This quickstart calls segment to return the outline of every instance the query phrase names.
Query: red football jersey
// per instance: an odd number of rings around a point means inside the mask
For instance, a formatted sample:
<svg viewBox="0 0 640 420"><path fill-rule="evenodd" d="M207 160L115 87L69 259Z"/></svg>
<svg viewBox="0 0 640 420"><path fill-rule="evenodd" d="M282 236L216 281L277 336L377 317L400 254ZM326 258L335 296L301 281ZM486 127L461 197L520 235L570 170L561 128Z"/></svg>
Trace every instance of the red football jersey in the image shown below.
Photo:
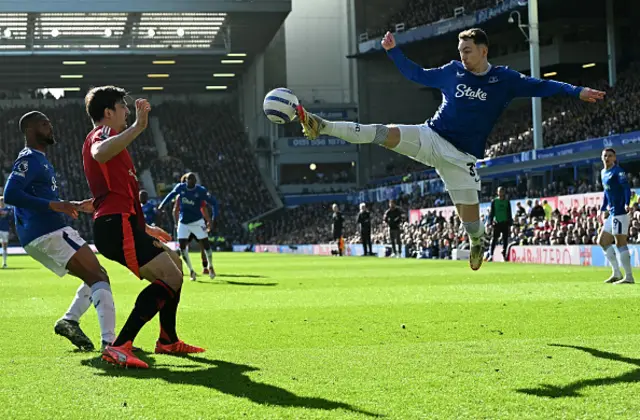
<svg viewBox="0 0 640 420"><path fill-rule="evenodd" d="M119 214L138 215L144 226L144 218L139 198L139 186L135 168L129 153L126 149L105 163L100 163L93 158L91 150L93 144L107 139L119 133L109 127L105 126L100 126L95 128L88 134L84 143L82 152L85 176L94 199L94 219L106 215Z"/></svg>

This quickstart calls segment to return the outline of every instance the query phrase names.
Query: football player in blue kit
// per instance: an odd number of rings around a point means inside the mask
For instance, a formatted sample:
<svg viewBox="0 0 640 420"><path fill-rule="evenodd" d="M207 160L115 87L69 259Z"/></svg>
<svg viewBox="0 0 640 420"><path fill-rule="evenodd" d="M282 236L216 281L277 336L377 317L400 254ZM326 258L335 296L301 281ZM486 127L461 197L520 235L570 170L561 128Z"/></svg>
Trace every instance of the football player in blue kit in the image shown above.
<svg viewBox="0 0 640 420"><path fill-rule="evenodd" d="M9 235L11 220L13 216L13 212L11 208L5 205L4 197L0 196L0 240L2 247L3 257L2 268L7 269L8 244L9 240Z"/></svg>
<svg viewBox="0 0 640 420"><path fill-rule="evenodd" d="M75 298L67 312L54 326L55 333L64 336L80 349L93 351L94 345L79 327L79 320L92 303L97 311L103 346L110 344L115 338L115 309L108 275L89 246L77 232L69 226L63 214L76 219L79 211L93 214L93 199L77 202L61 201L55 172L46 155L47 148L56 143L51 122L45 115L37 111L26 113L20 120L19 127L25 138L25 148L19 153L4 189L4 201L14 207L16 231L20 242L27 254L60 277L68 273L84 281L77 291Z"/></svg>
<svg viewBox="0 0 640 420"><path fill-rule="evenodd" d="M140 190L139 195L140 202L142 206L142 211L143 211L146 224L151 226L155 226L157 214L157 210L155 205L149 201L149 196L147 190Z"/></svg>
<svg viewBox="0 0 640 420"><path fill-rule="evenodd" d="M616 151L611 148L605 148L601 157L604 167L601 172L601 180L604 190L603 202L601 209L604 223L599 235L598 242L603 249L606 257L612 268L612 275L604 283L623 284L633 284L634 280L627 240L629 229L629 218L631 190L624 171L616 162ZM621 264L625 273L623 279L613 245L614 241L617 248Z"/></svg>
<svg viewBox="0 0 640 420"><path fill-rule="evenodd" d="M546 97L554 95L570 96L592 103L604 98L605 92L575 86L555 81L532 78L503 66L493 66L488 61L489 43L487 35L480 29L474 28L459 33L458 42L459 61L452 61L439 68L425 69L408 59L396 45L393 35L389 31L382 40L382 45L390 58L406 78L422 85L441 90L443 100L435 115L424 123L417 125L390 125L327 121L306 111L302 106L298 106L298 117L306 137L314 139L321 135L334 136L356 144L377 144L435 168L449 193L471 242L469 263L472 270L480 269L487 240L483 224L480 218L478 192L481 188L481 181L476 169L476 161L483 158L487 139L500 115L515 97Z"/></svg>
<svg viewBox="0 0 640 420"><path fill-rule="evenodd" d="M201 207L203 199L213 207L213 218L217 217L218 207L216 199L208 192L206 188L198 184L194 173L187 174L187 182L177 184L174 188L164 199L160 204L158 208L160 210L175 197L178 197L180 215L178 225L178 238L180 246L181 254L190 271L190 277L193 282L196 278L196 273L190 260L188 249L188 244L191 233L195 236L200 245L205 251L209 266L209 274L211 278L215 278L215 273L212 262L212 251L208 239L208 235L206 223L202 214Z"/></svg>

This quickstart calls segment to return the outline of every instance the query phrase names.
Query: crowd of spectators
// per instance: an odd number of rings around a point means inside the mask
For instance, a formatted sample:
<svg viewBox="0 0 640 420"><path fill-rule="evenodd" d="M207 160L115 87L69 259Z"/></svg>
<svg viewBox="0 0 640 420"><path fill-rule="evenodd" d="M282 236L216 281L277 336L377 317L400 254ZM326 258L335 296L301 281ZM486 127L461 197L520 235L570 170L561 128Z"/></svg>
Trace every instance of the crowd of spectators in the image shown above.
<svg viewBox="0 0 640 420"><path fill-rule="evenodd" d="M382 28L368 29L367 33L370 38L380 37L388 30L394 30L397 24L404 23L406 29L408 29L454 17L454 13L455 9L462 7L465 14L491 7L496 5L496 0L440 0L436 1L426 0L409 0L404 8L391 16L387 21L387 25Z"/></svg>

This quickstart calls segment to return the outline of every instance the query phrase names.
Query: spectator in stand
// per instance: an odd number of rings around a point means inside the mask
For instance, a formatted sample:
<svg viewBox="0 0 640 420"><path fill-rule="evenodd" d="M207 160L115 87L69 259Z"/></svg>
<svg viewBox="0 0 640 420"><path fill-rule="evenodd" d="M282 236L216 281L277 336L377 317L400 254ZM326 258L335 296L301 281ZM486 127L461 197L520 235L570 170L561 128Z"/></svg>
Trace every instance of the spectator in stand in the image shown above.
<svg viewBox="0 0 640 420"><path fill-rule="evenodd" d="M544 220L545 218L545 211L543 207L541 205L539 200L535 200L535 204L532 208L530 213L530 217L534 220Z"/></svg>
<svg viewBox="0 0 640 420"><path fill-rule="evenodd" d="M516 205L516 210L515 215L517 218L521 217L526 216L526 211L522 206L521 202L517 202Z"/></svg>
<svg viewBox="0 0 640 420"><path fill-rule="evenodd" d="M546 221L550 221L552 216L553 209L546 199L543 202L543 207L542 205L545 215L545 219Z"/></svg>

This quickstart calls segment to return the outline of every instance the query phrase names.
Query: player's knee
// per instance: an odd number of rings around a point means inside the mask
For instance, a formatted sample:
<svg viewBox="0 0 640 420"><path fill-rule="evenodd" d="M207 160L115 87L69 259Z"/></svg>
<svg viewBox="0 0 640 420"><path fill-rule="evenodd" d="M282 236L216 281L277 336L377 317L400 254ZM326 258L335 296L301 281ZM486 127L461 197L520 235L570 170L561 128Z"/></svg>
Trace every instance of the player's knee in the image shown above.
<svg viewBox="0 0 640 420"><path fill-rule="evenodd" d="M398 126L389 126L388 130L387 139L383 145L384 146L393 150L398 153L414 158L418 155L421 147L420 132L420 127L413 125L402 125Z"/></svg>

